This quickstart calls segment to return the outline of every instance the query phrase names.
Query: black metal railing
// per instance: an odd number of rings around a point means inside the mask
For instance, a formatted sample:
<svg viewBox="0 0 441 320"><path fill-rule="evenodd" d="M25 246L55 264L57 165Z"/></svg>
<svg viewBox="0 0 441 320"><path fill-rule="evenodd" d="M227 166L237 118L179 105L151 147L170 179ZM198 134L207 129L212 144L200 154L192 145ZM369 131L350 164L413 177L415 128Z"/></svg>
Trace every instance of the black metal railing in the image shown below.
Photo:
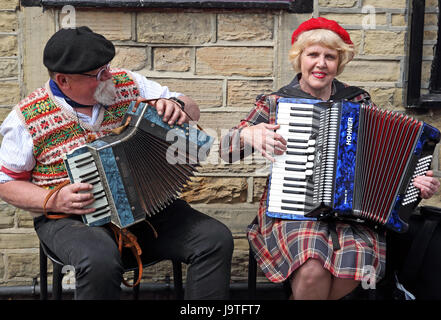
<svg viewBox="0 0 441 320"><path fill-rule="evenodd" d="M438 19L437 42L434 48L434 57L432 63L429 84L429 94L421 94L421 85L423 50L425 6L425 0L413 0L411 9L410 32L409 55L407 67L407 76L406 105L409 108L441 107L441 61L440 12L438 12ZM438 0L438 9L440 6L441 0Z"/></svg>

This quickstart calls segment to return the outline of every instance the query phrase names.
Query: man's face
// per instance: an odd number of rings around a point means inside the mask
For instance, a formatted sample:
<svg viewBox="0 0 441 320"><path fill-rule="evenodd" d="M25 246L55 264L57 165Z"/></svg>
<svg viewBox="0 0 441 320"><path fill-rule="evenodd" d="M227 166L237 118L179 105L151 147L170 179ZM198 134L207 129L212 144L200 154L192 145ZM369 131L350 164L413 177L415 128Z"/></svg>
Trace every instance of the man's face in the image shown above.
<svg viewBox="0 0 441 320"><path fill-rule="evenodd" d="M68 80L68 87L64 87L64 93L76 102L87 105L92 105L98 103L105 105L109 105L112 104L116 96L116 91L112 80L112 76L110 72L109 65L104 66L86 73L80 74L73 74L65 75Z"/></svg>

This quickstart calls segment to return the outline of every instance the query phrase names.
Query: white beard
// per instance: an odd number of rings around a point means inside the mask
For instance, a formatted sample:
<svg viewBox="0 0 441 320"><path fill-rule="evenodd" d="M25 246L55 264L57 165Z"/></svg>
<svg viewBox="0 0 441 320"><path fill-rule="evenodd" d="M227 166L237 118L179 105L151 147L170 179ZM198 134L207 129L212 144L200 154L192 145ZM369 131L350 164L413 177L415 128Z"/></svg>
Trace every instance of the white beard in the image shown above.
<svg viewBox="0 0 441 320"><path fill-rule="evenodd" d="M99 103L106 106L112 105L114 103L117 96L115 86L112 80L113 79L110 79L105 81L101 81L97 88L96 89L94 95L95 100Z"/></svg>

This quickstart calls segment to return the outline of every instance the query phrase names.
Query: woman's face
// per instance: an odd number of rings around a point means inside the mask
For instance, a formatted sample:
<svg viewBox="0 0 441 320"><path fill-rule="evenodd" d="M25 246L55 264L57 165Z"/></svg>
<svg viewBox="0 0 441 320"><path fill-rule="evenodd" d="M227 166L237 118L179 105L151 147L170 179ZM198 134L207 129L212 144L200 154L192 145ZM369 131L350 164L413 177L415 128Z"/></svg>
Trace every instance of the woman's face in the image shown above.
<svg viewBox="0 0 441 320"><path fill-rule="evenodd" d="M319 44L313 44L304 49L300 57L300 65L302 77L301 76L300 85L303 90L318 98L325 100L329 99L331 92L331 84L337 73L339 56L337 50L326 47Z"/></svg>

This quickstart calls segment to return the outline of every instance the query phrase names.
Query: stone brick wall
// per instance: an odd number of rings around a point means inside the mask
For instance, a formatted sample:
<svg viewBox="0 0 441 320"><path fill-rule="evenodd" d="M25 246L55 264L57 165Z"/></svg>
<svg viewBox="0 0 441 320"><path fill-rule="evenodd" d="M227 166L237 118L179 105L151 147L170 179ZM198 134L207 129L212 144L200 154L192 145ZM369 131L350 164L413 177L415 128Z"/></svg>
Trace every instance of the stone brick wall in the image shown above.
<svg viewBox="0 0 441 320"><path fill-rule="evenodd" d="M19 57L19 47L20 39L19 24L17 8L18 4L18 0L2 0L0 3L0 81L1 85L0 100L0 117L3 119L7 112L9 107L16 103L20 97L20 74L21 70Z"/></svg>
<svg viewBox="0 0 441 320"><path fill-rule="evenodd" d="M38 242L32 229L32 221L28 213L10 206L1 201L0 209L0 285L12 285L22 283L31 283L32 278L38 274L38 257L37 250ZM19 0L0 0L0 118L4 119L11 109L19 100L22 95L22 34L20 28L20 21Z"/></svg>
<svg viewBox="0 0 441 320"><path fill-rule="evenodd" d="M289 14L281 11L237 10L128 10L82 9L76 8L76 24L89 26L112 40L117 48L117 54L112 64L133 70L194 98L201 108L201 126L217 137L234 125L249 111L257 94L271 92L287 82L293 75L286 56L292 30L311 15ZM357 49L357 55L340 77L343 81L363 87L370 91L376 103L385 108L403 111L403 92L408 34L408 0L314 0L314 15L338 20L349 31ZM247 281L248 245L245 235L246 227L256 214L261 191L268 173L266 161L257 155L240 163L225 164L217 156L218 139L212 153L183 195L194 207L226 223L234 233L235 241L232 281ZM41 51L50 35L61 25L66 15L52 9L42 12L41 8L20 8L17 0L0 0L0 121L19 99L46 81L47 74L41 65ZM32 222L27 213L0 202L0 286L29 285L38 274L38 241L32 228ZM435 0L428 0L423 69L428 72L433 54L431 48L436 40L437 9ZM163 281L166 275L172 275L169 266L163 263L145 271L145 281ZM417 116L440 127L439 110L430 110ZM364 29L363 21L368 24L372 22L369 9L374 8L375 29ZM423 84L423 91L427 86L428 75ZM261 274L258 281L267 281ZM437 203L438 196L429 203Z"/></svg>

